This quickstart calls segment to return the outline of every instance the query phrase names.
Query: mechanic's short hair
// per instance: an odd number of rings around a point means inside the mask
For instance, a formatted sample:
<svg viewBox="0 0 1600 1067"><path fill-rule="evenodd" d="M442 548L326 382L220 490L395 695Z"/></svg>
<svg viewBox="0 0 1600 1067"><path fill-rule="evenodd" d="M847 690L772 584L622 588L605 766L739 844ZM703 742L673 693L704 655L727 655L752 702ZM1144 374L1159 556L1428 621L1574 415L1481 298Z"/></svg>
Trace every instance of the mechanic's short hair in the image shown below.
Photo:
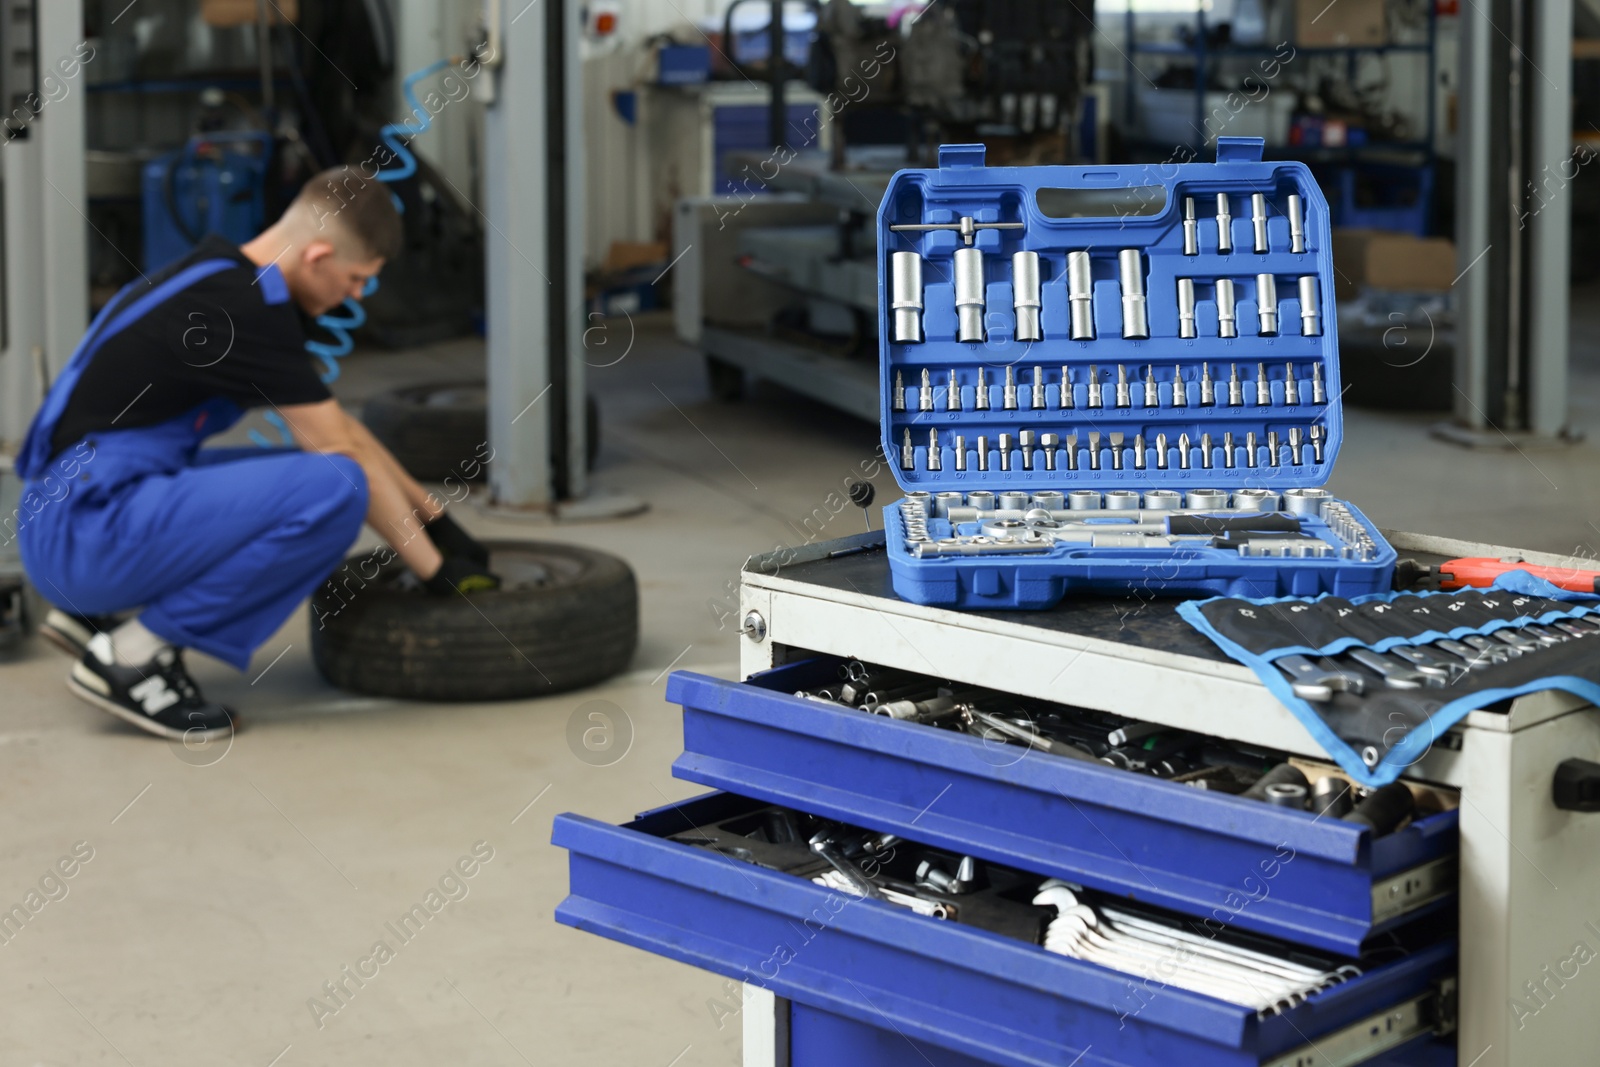
<svg viewBox="0 0 1600 1067"><path fill-rule="evenodd" d="M346 165L325 170L308 180L290 207L290 212L299 214L324 238L332 241L341 253L355 257L393 259L402 251L404 240L403 223L388 186L354 166Z"/></svg>

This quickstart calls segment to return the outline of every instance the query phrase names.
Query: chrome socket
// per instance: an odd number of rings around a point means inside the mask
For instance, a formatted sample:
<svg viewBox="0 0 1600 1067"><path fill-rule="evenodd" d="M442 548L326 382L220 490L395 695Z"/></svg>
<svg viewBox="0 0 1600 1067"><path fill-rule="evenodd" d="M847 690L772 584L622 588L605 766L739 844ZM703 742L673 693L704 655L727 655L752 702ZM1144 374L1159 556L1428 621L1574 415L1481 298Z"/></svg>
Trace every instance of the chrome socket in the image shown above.
<svg viewBox="0 0 1600 1067"><path fill-rule="evenodd" d="M1182 495L1177 491L1165 489L1148 490L1144 495L1144 506L1146 510L1161 511L1174 511L1182 508Z"/></svg>
<svg viewBox="0 0 1600 1067"><path fill-rule="evenodd" d="M985 311L985 293L983 253L975 248L959 248L953 255L955 302L958 318L958 342L981 343L985 341L984 319Z"/></svg>
<svg viewBox="0 0 1600 1067"><path fill-rule="evenodd" d="M1177 286L1180 339L1192 339L1197 336L1196 315L1196 299L1193 278L1178 278Z"/></svg>
<svg viewBox="0 0 1600 1067"><path fill-rule="evenodd" d="M1283 493L1283 511L1300 516L1320 516L1331 495L1327 490L1319 488L1290 488Z"/></svg>
<svg viewBox="0 0 1600 1067"><path fill-rule="evenodd" d="M1304 221L1303 201L1299 194L1292 194L1287 196L1287 205L1291 242L1291 252L1298 254L1306 252Z"/></svg>
<svg viewBox="0 0 1600 1067"><path fill-rule="evenodd" d="M945 491L934 494L933 499L933 513L936 518L948 518L950 508L964 506L965 500L964 493L957 491Z"/></svg>
<svg viewBox="0 0 1600 1067"><path fill-rule="evenodd" d="M1298 281L1299 302L1303 336L1318 336L1322 333L1320 305L1319 281L1316 275L1306 275L1300 277Z"/></svg>
<svg viewBox="0 0 1600 1067"><path fill-rule="evenodd" d="M996 495L996 510L1025 511L1029 504L1029 496L1026 492L1011 490L1013 491L1002 491Z"/></svg>
<svg viewBox="0 0 1600 1067"><path fill-rule="evenodd" d="M1095 329L1093 313L1093 286L1090 255L1085 251L1068 252L1067 259L1070 322L1070 339L1076 341L1095 339Z"/></svg>
<svg viewBox="0 0 1600 1067"><path fill-rule="evenodd" d="M1218 311L1218 337L1228 339L1237 337L1236 304L1235 286L1232 279L1220 278L1215 283L1216 302Z"/></svg>
<svg viewBox="0 0 1600 1067"><path fill-rule="evenodd" d="M1100 510L1102 505L1101 494L1091 490L1082 489L1070 491L1066 496L1068 511L1093 511Z"/></svg>
<svg viewBox="0 0 1600 1067"><path fill-rule="evenodd" d="M967 507L983 511L992 511L995 506L995 494L989 491L974 491L967 494Z"/></svg>
<svg viewBox="0 0 1600 1067"><path fill-rule="evenodd" d="M1218 253L1223 254L1230 254L1233 250L1231 230L1232 218L1229 199L1226 193L1217 193L1216 198L1216 219L1218 230Z"/></svg>
<svg viewBox="0 0 1600 1067"><path fill-rule="evenodd" d="M1183 255L1192 256L1198 255L1198 228L1196 214L1196 205L1193 197L1186 197L1184 202L1183 235Z"/></svg>
<svg viewBox="0 0 1600 1067"><path fill-rule="evenodd" d="M1124 489L1108 491L1105 495L1105 510L1122 511L1139 510L1141 498L1137 491Z"/></svg>
<svg viewBox="0 0 1600 1067"><path fill-rule="evenodd" d="M1130 339L1143 339L1149 336L1146 295L1142 255L1138 249L1123 249L1118 255L1120 281L1122 294L1122 337Z"/></svg>
<svg viewBox="0 0 1600 1067"><path fill-rule="evenodd" d="M1030 471L1034 469L1033 465L1035 445L1035 433L1031 430L1020 430L1018 436L1023 471Z"/></svg>
<svg viewBox="0 0 1600 1067"><path fill-rule="evenodd" d="M1040 257L1036 251L1019 251L1012 256L1012 279L1014 310L1016 317L1015 339L1020 342L1042 342L1041 307Z"/></svg>
<svg viewBox="0 0 1600 1067"><path fill-rule="evenodd" d="M1215 489L1195 489L1187 492L1185 506L1191 510L1215 510L1226 509L1228 505L1228 495L1226 491Z"/></svg>
<svg viewBox="0 0 1600 1067"><path fill-rule="evenodd" d="M1258 254L1265 254L1269 251L1268 230L1268 212L1266 196L1261 193L1253 193L1252 198L1252 218L1254 237L1254 251Z"/></svg>
<svg viewBox="0 0 1600 1067"><path fill-rule="evenodd" d="M1059 491L1047 490L1033 493L1031 500L1031 506L1049 511L1056 511L1065 510L1065 494Z"/></svg>
<svg viewBox="0 0 1600 1067"><path fill-rule="evenodd" d="M891 256L891 305L893 317L892 338L896 343L922 343L924 339L922 316L924 305L922 269L922 257L917 252L894 252Z"/></svg>
<svg viewBox="0 0 1600 1067"><path fill-rule="evenodd" d="M1267 273L1256 275L1257 299L1257 306L1259 321L1259 331L1262 336L1275 336L1279 329L1278 299L1274 275Z"/></svg>
<svg viewBox="0 0 1600 1067"><path fill-rule="evenodd" d="M1233 507L1238 510L1264 512L1274 512L1278 510L1278 495L1270 490L1254 488L1235 490L1233 497Z"/></svg>

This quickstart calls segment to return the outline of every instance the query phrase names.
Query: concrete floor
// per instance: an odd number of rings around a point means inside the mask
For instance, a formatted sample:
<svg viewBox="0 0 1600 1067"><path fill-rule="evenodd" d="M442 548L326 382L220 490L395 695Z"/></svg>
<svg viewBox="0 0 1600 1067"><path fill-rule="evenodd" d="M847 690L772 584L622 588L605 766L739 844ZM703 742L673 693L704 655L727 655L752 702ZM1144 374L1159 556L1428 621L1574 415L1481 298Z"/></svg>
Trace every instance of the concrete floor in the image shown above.
<svg viewBox="0 0 1600 1067"><path fill-rule="evenodd" d="M249 722L229 747L194 754L146 737L71 699L62 688L66 660L36 641L0 664L0 802L9 815L0 831L0 907L20 902L73 846L92 857L0 952L0 1064L166 1064L625 1064L666 1067L738 1063L738 1019L717 1019L707 1002L725 999L720 979L556 925L550 914L565 892L565 856L548 845L551 816L566 810L614 821L702 790L670 778L680 721L662 698L665 671L674 666L732 675L737 657L731 610L738 565L749 552L862 529L857 511L801 527L877 448L877 429L766 386L731 407L708 399L699 358L672 341L664 318L649 318L625 360L592 373L606 428L597 485L648 499L649 513L614 523L519 524L458 508L477 532L580 541L621 553L637 568L642 596L643 636L630 673L599 689L537 701L481 706L429 706L349 697L322 684L308 659L305 615L290 620L243 676L196 658L206 691L241 708ZM1430 418L1351 411L1334 487L1383 525L1591 556L1600 545L1600 449L1590 442L1555 451L1464 452L1428 437ZM453 902L331 1015L307 1004L364 956L386 929L474 847L492 854ZM481 375L481 348L466 342L402 354L357 354L336 388L351 403L385 385ZM567 747L567 722L590 700L611 702L632 723L632 748L612 766L586 765ZM1577 295L1574 406L1579 426L1600 427L1600 291ZM876 479L882 501L893 499L888 475Z"/></svg>

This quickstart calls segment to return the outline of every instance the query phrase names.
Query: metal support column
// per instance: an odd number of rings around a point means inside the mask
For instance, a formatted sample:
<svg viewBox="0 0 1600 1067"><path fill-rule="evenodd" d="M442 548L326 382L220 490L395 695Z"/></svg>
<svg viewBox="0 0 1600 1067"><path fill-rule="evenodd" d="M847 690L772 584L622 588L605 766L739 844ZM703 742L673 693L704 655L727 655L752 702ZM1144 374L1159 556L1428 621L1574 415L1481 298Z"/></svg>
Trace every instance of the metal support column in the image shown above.
<svg viewBox="0 0 1600 1067"><path fill-rule="evenodd" d="M1457 205L1458 270L1455 422L1439 432L1457 442L1503 447L1508 435L1555 440L1567 434L1570 184L1573 168L1570 116L1572 0L1483 0L1462 9Z"/></svg>
<svg viewBox="0 0 1600 1067"><path fill-rule="evenodd" d="M578 8L574 0L548 0L496 27L501 56L493 75L499 80L486 113L485 180L489 227L486 256L490 444L495 456L489 475L494 504L504 508L549 510L557 501L579 497L586 491L583 334L583 220L581 85L578 57Z"/></svg>
<svg viewBox="0 0 1600 1067"><path fill-rule="evenodd" d="M4 110L18 119L22 128L0 147L0 180L4 187L4 325L0 353L0 449L15 450L52 376L59 371L80 338L87 321L87 236L84 142L85 66L81 0L35 0L33 4L7 3L7 65L25 59L26 44L15 39L18 9L30 8L35 25L32 103L7 98Z"/></svg>

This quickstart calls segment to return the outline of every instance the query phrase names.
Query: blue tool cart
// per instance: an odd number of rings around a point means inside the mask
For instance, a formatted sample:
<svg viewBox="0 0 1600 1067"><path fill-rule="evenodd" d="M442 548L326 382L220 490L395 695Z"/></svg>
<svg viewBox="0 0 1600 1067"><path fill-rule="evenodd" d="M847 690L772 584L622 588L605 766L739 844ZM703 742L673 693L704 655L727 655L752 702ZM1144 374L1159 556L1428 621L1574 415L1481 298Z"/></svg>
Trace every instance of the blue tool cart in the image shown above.
<svg viewBox="0 0 1600 1067"><path fill-rule="evenodd" d="M890 688L877 715L840 704L839 664L861 662L1026 701L1073 707L1084 716L1205 735L1224 748L1286 756L1312 776L1331 765L1302 725L1255 678L1177 616L1168 602L1133 596L1074 597L1065 611L974 614L897 597L883 532L752 557L741 587L741 682L675 673L668 698L684 708L684 747L673 774L718 790L613 826L575 815L558 816L553 839L571 852L571 889L557 920L746 983L741 1009L747 1067L1217 1064L1263 1067L1512 1067L1587 1062L1600 1022L1573 984L1574 940L1600 942L1600 884L1590 868L1600 846L1600 819L1559 808L1551 783L1561 760L1600 758L1600 719L1580 702L1546 694L1474 712L1408 770L1406 788L1431 803L1392 833L1192 786L1193 774L1163 778L1105 759L1072 758L897 717ZM1264 1011L1051 948L1066 912L1036 902L1063 889L1105 918L1160 930L1199 930L1276 959L1359 970L1317 992ZM883 887L919 882L920 898L869 899L844 890L829 848L882 858ZM1490 553L1485 547L1397 534L1394 545L1423 563ZM971 883L933 892L929 863Z"/></svg>
<svg viewBox="0 0 1600 1067"><path fill-rule="evenodd" d="M983 146L943 146L938 169L901 171L890 183L879 212L881 411L885 454L907 496L884 510L896 591L911 602L972 608L1047 608L1070 590L1265 596L1330 592L1349 597L1389 588L1396 555L1370 520L1323 490L1343 437L1328 205L1304 163L1263 161L1261 139L1223 137L1216 163L1127 167L986 167Z"/></svg>

